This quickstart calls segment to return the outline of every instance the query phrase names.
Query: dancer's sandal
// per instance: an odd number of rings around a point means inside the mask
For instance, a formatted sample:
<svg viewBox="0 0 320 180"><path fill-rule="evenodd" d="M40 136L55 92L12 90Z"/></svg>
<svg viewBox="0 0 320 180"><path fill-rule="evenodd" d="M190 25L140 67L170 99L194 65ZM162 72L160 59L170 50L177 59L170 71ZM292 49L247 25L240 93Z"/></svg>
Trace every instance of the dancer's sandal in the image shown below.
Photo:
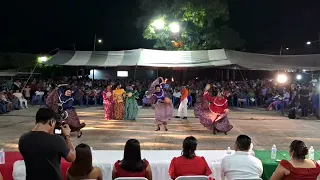
<svg viewBox="0 0 320 180"><path fill-rule="evenodd" d="M165 131L168 131L168 129L169 128L165 127Z"/></svg>
<svg viewBox="0 0 320 180"><path fill-rule="evenodd" d="M160 131L160 127L159 127L154 130L156 131Z"/></svg>
<svg viewBox="0 0 320 180"><path fill-rule="evenodd" d="M77 137L78 138L80 138L82 135L83 134L82 131L79 131L79 133Z"/></svg>

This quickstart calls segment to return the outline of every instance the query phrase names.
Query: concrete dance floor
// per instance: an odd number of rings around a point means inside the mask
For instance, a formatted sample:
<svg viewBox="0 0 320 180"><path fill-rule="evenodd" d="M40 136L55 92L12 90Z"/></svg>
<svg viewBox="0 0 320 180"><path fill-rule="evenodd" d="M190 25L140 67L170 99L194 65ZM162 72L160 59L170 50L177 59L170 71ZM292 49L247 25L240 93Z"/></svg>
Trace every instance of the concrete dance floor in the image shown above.
<svg viewBox="0 0 320 180"><path fill-rule="evenodd" d="M227 149L228 146L232 148L236 137L240 134L247 134L253 139L254 149L265 150L269 150L273 144L277 145L278 149L286 151L293 140L298 139L305 141L308 146L314 146L315 150L320 150L320 122L315 120L291 120L286 117L281 116L275 112L269 112L258 109L244 109L238 108L232 109L229 115L230 122L234 127L228 135L221 134L215 135L205 129L193 115L193 110L188 110L189 116L189 120L181 120L173 119L168 127L169 131L163 131L155 132L154 113L152 109L140 109L138 117L136 121L105 121L102 106L97 107L79 108L77 110L81 120L88 125L83 130L83 134L82 138L78 139L74 136L73 141L76 145L80 143L84 143L88 144L97 150L122 150L126 141L131 138L135 138L139 140L144 150L180 150L181 148L183 139L187 136L194 135L198 140L198 150L208 150ZM32 129L35 123L34 117L38 107L30 107L32 108L11 112L10 114L0 116L0 148L4 148L7 151L13 151L18 150L18 141L20 136L24 133Z"/></svg>

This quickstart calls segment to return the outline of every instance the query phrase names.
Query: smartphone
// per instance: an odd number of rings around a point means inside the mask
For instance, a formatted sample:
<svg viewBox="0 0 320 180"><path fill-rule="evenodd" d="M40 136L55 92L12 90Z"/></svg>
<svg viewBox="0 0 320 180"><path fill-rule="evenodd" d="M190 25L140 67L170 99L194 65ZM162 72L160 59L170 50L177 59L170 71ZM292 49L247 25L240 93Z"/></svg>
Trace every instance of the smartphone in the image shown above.
<svg viewBox="0 0 320 180"><path fill-rule="evenodd" d="M61 135L62 133L61 129L54 129L54 134Z"/></svg>

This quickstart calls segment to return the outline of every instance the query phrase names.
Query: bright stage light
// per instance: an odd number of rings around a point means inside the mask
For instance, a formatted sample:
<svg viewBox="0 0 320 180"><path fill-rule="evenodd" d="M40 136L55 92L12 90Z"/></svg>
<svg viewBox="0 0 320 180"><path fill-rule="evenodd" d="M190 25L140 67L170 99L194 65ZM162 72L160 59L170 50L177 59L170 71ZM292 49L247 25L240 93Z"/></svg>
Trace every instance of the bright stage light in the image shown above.
<svg viewBox="0 0 320 180"><path fill-rule="evenodd" d="M161 30L164 28L164 24L165 24L163 19L159 19L155 20L152 24L152 27L153 25L156 29Z"/></svg>
<svg viewBox="0 0 320 180"><path fill-rule="evenodd" d="M285 83L288 79L286 75L282 74L280 74L279 76L278 74L277 81L280 83Z"/></svg>
<svg viewBox="0 0 320 180"><path fill-rule="evenodd" d="M305 68L304 70L303 68L303 72L306 72Z"/></svg>
<svg viewBox="0 0 320 180"><path fill-rule="evenodd" d="M174 22L170 24L169 27L170 31L173 33L178 33L180 31L180 27L178 23L176 22Z"/></svg>
<svg viewBox="0 0 320 180"><path fill-rule="evenodd" d="M41 57L38 57L38 62L45 62L49 59L45 56Z"/></svg>
<svg viewBox="0 0 320 180"><path fill-rule="evenodd" d="M102 43L102 39L98 39L98 43Z"/></svg>
<svg viewBox="0 0 320 180"><path fill-rule="evenodd" d="M310 45L312 43L309 41L305 44Z"/></svg>
<svg viewBox="0 0 320 180"><path fill-rule="evenodd" d="M171 81L174 82L174 78L171 78Z"/></svg>
<svg viewBox="0 0 320 180"><path fill-rule="evenodd" d="M301 80L302 78L302 77L299 73L296 77L297 80Z"/></svg>

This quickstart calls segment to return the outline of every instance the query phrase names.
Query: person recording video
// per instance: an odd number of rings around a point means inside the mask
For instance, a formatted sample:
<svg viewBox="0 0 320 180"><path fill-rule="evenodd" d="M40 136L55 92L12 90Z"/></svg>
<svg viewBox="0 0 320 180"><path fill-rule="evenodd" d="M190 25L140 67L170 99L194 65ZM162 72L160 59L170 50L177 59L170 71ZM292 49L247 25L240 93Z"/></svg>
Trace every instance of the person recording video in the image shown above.
<svg viewBox="0 0 320 180"><path fill-rule="evenodd" d="M36 114L36 124L32 131L26 133L21 136L19 140L19 150L23 157L25 162L26 170L26 180L62 180L60 165L61 157L67 161L72 162L76 159L76 155L74 146L71 141L71 137L70 134L71 130L68 124L64 124L60 123L60 121L56 119L56 114L53 109L45 108L40 108ZM55 132L60 134L55 134Z"/></svg>

